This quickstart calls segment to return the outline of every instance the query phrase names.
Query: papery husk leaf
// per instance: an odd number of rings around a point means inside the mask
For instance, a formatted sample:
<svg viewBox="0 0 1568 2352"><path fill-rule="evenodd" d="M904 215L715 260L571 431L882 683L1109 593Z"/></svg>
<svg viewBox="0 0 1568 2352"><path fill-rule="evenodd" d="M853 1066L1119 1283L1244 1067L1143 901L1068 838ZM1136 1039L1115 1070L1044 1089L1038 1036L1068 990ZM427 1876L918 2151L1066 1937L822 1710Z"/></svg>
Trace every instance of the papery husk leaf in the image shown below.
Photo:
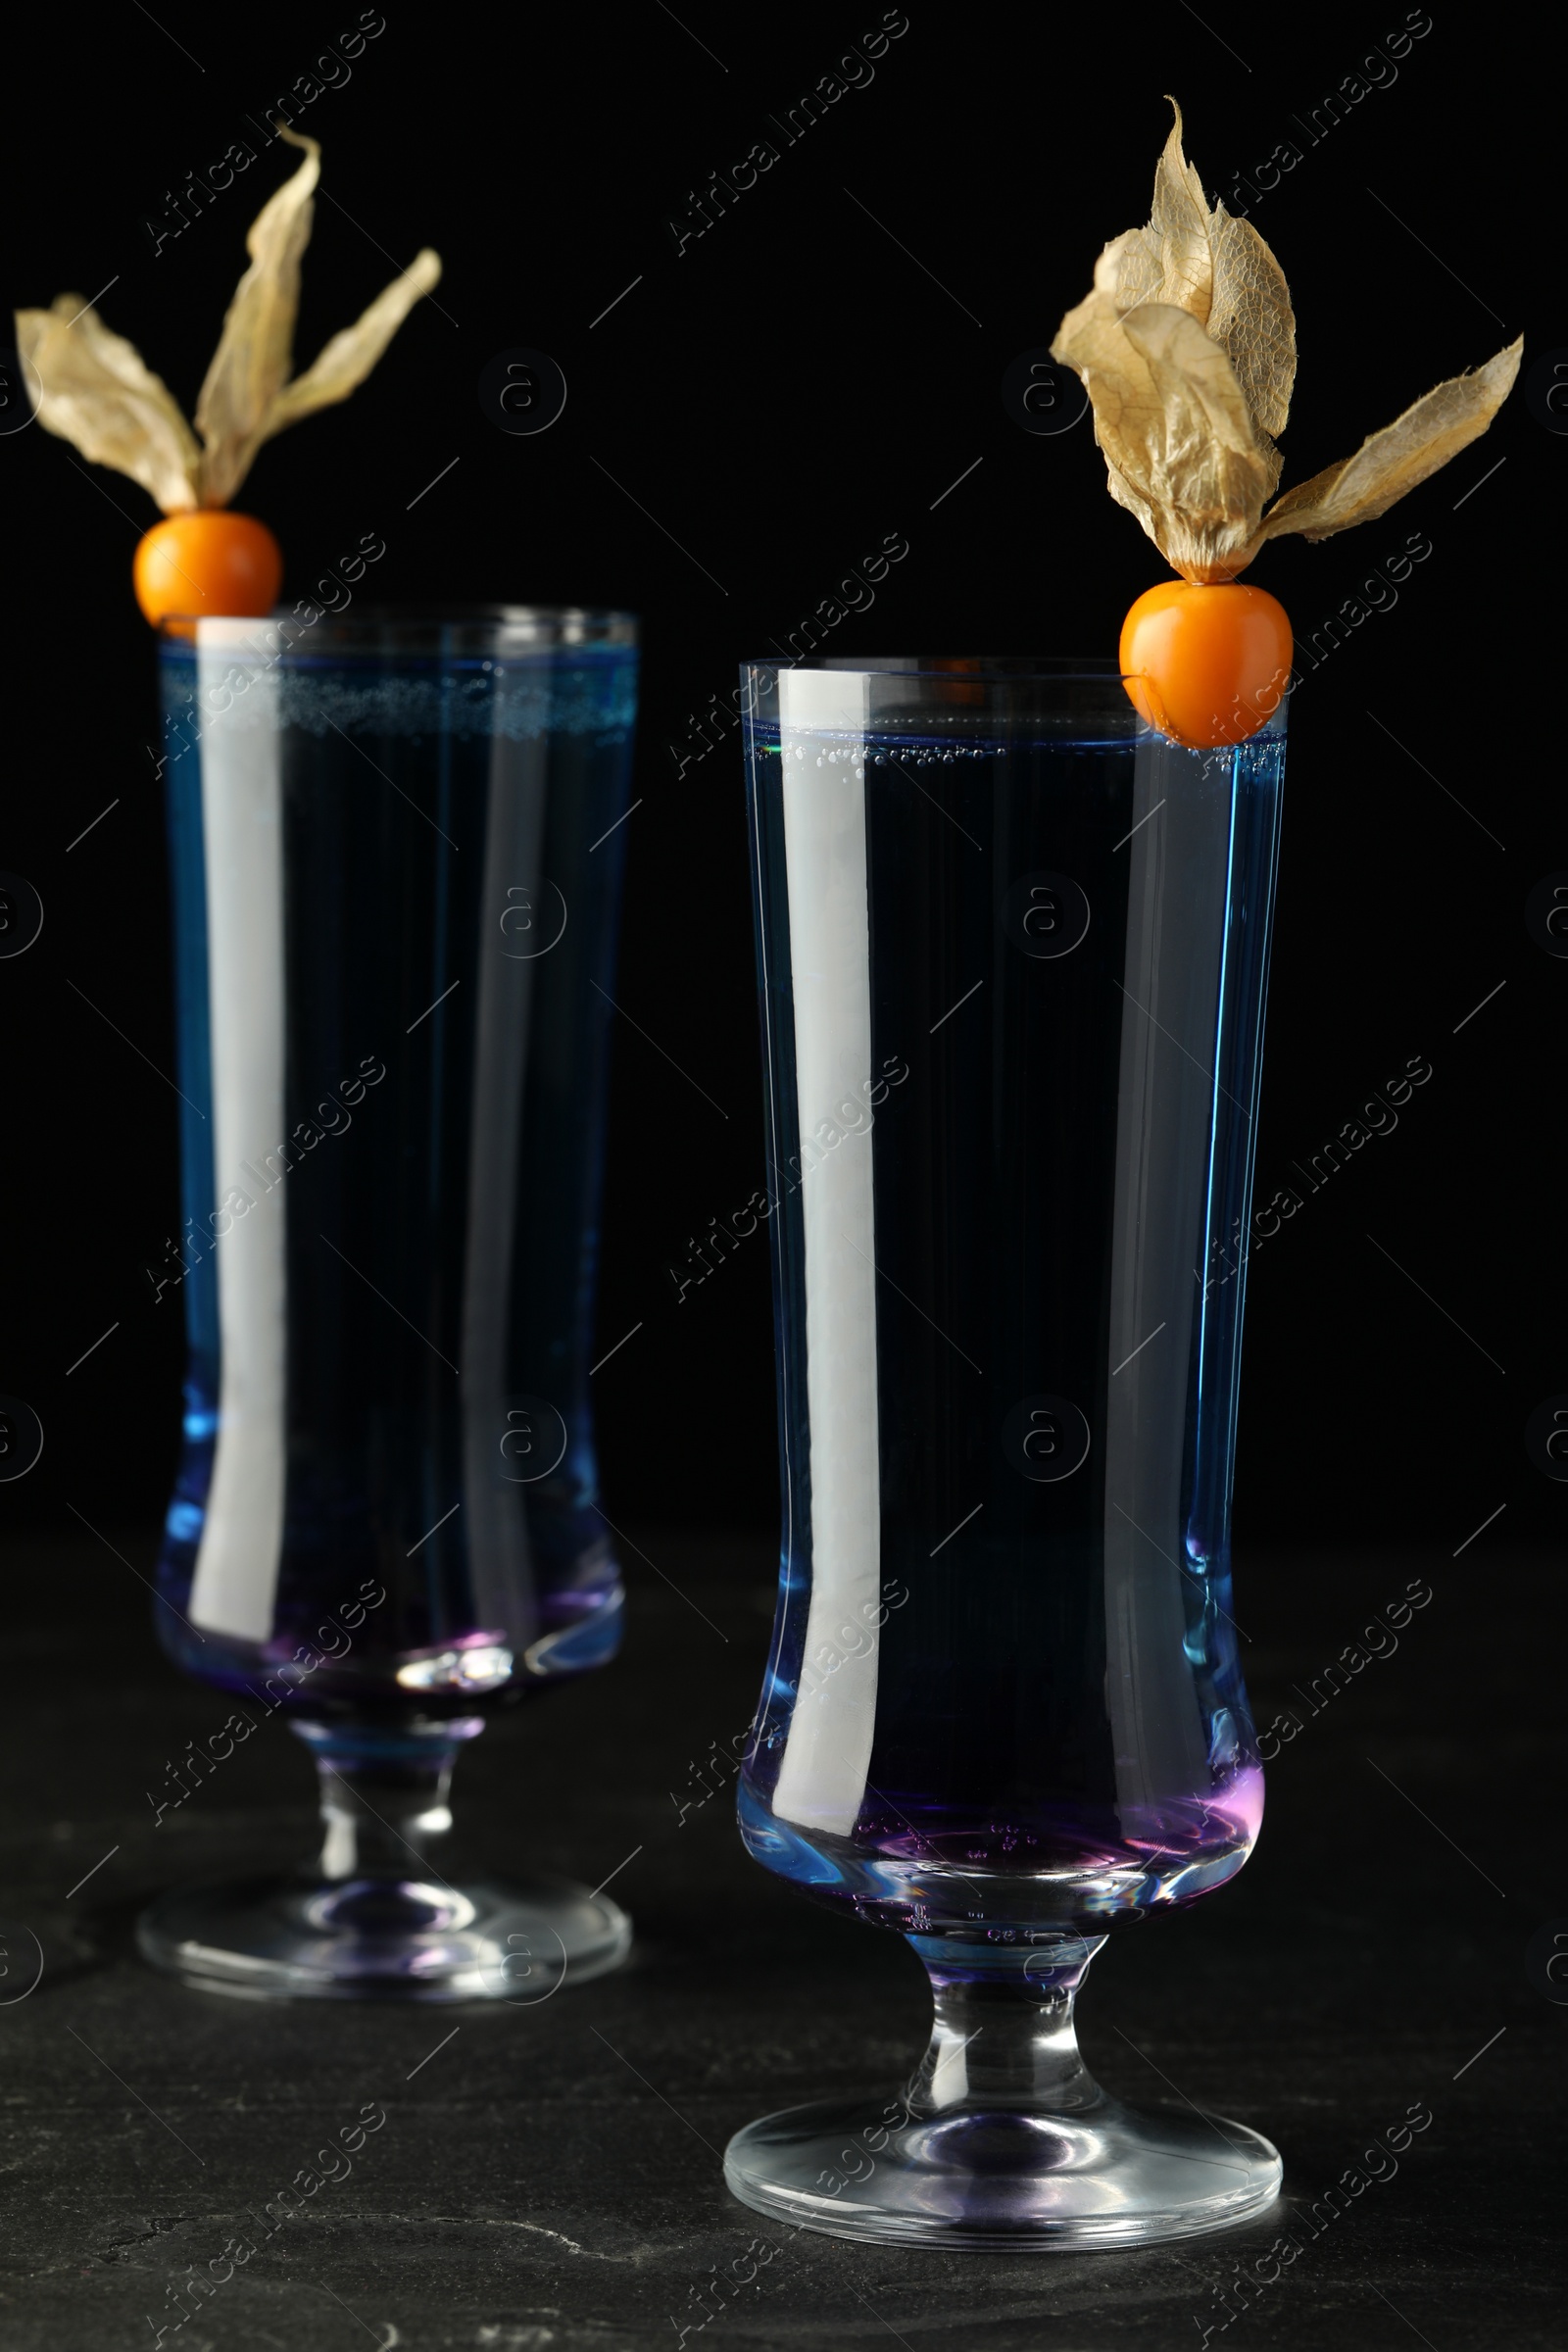
<svg viewBox="0 0 1568 2352"><path fill-rule="evenodd" d="M190 427L164 382L146 367L131 342L108 330L78 294L60 295L50 310L23 310L15 313L19 356L35 370L40 387L35 414L47 431L67 440L90 461L122 472L145 488L165 514L198 506L201 454Z"/></svg>
<svg viewBox="0 0 1568 2352"><path fill-rule="evenodd" d="M1172 497L1196 497L1210 505L1205 453L1197 447L1204 421L1210 437L1227 454L1245 461L1251 473L1260 476L1259 455L1247 403L1226 352L1208 337L1193 315L1172 305L1148 304L1119 322L1123 333L1151 368L1164 404L1166 458Z"/></svg>
<svg viewBox="0 0 1568 2352"><path fill-rule="evenodd" d="M1143 236L1160 264L1161 285L1157 299L1187 311L1203 327L1208 323L1214 281L1207 208L1198 174L1183 153L1181 109L1172 98L1174 122L1157 166L1150 223Z"/></svg>
<svg viewBox="0 0 1568 2352"><path fill-rule="evenodd" d="M1269 247L1250 221L1232 217L1218 204L1208 225L1214 271L1213 292L1205 331L1227 351L1258 435L1277 436L1286 428L1297 367L1295 318L1284 272Z"/></svg>
<svg viewBox="0 0 1568 2352"><path fill-rule="evenodd" d="M1095 291L1104 294L1119 316L1147 302L1164 299L1164 272L1161 261L1146 232L1133 228L1105 245L1096 263L1093 283Z"/></svg>
<svg viewBox="0 0 1568 2352"><path fill-rule="evenodd" d="M1095 285L1111 295L1122 315L1148 301L1173 304L1188 311L1229 356L1259 434L1274 436L1285 430L1296 368L1295 321L1284 272L1264 240L1250 223L1228 215L1221 204L1208 213L1198 175L1183 154L1181 111L1172 99L1175 122L1157 170L1152 220L1147 229L1126 232L1104 248L1096 267Z"/></svg>
<svg viewBox="0 0 1568 2352"><path fill-rule="evenodd" d="M426 248L367 309L353 326L334 335L309 368L274 395L259 439L269 438L309 414L346 399L368 376L412 308L439 282L443 266L433 250Z"/></svg>
<svg viewBox="0 0 1568 2352"><path fill-rule="evenodd" d="M305 150L305 161L261 210L246 238L251 264L238 284L197 404L195 420L206 447L201 472L201 504L225 506L239 487L266 433L268 415L289 375L303 255L311 236L314 209L312 198L319 173L319 144L285 127L279 136Z"/></svg>
<svg viewBox="0 0 1568 2352"><path fill-rule="evenodd" d="M1296 531L1316 542L1360 522L1375 519L1485 431L1516 379L1524 346L1522 336L1478 369L1445 381L1406 410L1393 424L1370 436L1351 459L1330 466L1282 496L1264 520L1259 541Z"/></svg>
<svg viewBox="0 0 1568 2352"><path fill-rule="evenodd" d="M1122 315L1149 302L1169 304L1187 311L1202 325L1206 325L1214 283L1206 209L1197 177L1181 151L1181 113L1172 100L1176 121L1157 167L1151 221L1146 228L1129 230L1105 246L1097 263L1093 284L1110 297Z"/></svg>
<svg viewBox="0 0 1568 2352"><path fill-rule="evenodd" d="M1082 375L1093 406L1097 440L1106 458L1112 495L1135 514L1174 567L1195 580L1229 577L1234 557L1252 539L1278 475L1278 453L1259 445L1239 384L1226 353L1208 338L1193 314L1174 305L1146 302L1126 317L1118 316L1110 295L1099 289L1064 319L1052 355Z"/></svg>
<svg viewBox="0 0 1568 2352"><path fill-rule="evenodd" d="M1183 153L1181 110L1172 99L1174 122L1157 166L1150 224L1107 243L1096 264L1093 294L1064 319L1052 353L1082 375L1094 406L1097 438L1106 458L1111 494L1134 514L1173 565L1193 580L1231 578L1258 530L1262 508L1277 486L1282 462L1271 438L1286 422L1296 368L1295 324L1283 271L1251 225L1206 206L1198 174Z"/></svg>

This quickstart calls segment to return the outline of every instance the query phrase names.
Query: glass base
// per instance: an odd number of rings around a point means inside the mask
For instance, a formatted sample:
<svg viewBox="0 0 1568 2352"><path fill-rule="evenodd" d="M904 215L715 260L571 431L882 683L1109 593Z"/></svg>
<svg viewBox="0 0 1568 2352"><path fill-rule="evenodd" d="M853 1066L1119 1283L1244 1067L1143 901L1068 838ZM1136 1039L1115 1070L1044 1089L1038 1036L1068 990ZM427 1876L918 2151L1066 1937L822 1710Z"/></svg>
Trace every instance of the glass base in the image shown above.
<svg viewBox="0 0 1568 2352"><path fill-rule="evenodd" d="M1264 2210L1278 2195L1284 2168L1273 2145L1246 2127L1190 2113L1140 2114L1103 2095L1069 2115L964 2108L921 2117L897 2095L885 2101L820 2101L759 2120L735 2134L724 2155L726 2183L739 2201L769 2218L850 2240L1024 2253L1152 2244L1231 2228Z"/></svg>
<svg viewBox="0 0 1568 2352"><path fill-rule="evenodd" d="M254 1998L391 1999L419 2002L497 2000L524 2008L620 1966L631 1948L631 1920L612 1900L567 1882L476 1880L459 1887L412 1874L407 1878L252 1877L178 1888L158 1897L138 1921L137 1941L145 1959L196 1988Z"/></svg>

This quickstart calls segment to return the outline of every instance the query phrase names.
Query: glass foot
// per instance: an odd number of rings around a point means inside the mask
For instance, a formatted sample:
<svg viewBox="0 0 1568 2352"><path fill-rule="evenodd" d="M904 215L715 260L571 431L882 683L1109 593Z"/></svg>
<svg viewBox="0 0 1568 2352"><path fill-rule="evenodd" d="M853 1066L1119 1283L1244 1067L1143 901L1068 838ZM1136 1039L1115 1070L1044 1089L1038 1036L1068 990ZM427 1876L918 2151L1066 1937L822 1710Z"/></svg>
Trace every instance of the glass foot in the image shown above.
<svg viewBox="0 0 1568 2352"><path fill-rule="evenodd" d="M158 1898L138 1920L137 1942L145 1959L196 1988L265 1999L304 1997L439 2002L495 2000L525 2008L620 1966L631 1947L631 1920L612 1900L564 1882L477 1880L458 1887L412 1873L409 1877L258 1877L177 1888Z"/></svg>
<svg viewBox="0 0 1568 2352"><path fill-rule="evenodd" d="M1188 2113L1139 2113L1102 2094L1067 2115L968 2108L921 2116L900 2095L884 2101L818 2102L760 2119L734 2135L725 2154L726 2184L741 2202L770 2218L851 2240L1028 2253L1151 2244L1229 2228L1264 2210L1279 2194L1283 2164L1270 2142L1244 2126Z"/></svg>

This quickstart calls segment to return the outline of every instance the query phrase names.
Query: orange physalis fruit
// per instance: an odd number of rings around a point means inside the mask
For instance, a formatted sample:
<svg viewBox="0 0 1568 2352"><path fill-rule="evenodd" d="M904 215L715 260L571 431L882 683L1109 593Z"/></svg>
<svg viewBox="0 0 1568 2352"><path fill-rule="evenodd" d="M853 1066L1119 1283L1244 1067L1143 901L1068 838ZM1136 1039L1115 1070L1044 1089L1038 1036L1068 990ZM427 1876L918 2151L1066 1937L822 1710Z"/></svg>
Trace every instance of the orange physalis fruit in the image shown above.
<svg viewBox="0 0 1568 2352"><path fill-rule="evenodd" d="M146 531L135 552L132 570L137 600L146 618L155 625L171 616L261 616L269 612L278 597L283 563L277 541L266 524L244 514L214 508L172 514Z"/></svg>
<svg viewBox="0 0 1568 2352"><path fill-rule="evenodd" d="M1279 708L1290 681L1294 634L1282 605L1264 590L1238 584L1200 585L1174 579L1147 591L1130 608L1120 637L1120 666L1128 694L1146 721L1188 748L1211 748L1242 743L1261 728Z"/></svg>

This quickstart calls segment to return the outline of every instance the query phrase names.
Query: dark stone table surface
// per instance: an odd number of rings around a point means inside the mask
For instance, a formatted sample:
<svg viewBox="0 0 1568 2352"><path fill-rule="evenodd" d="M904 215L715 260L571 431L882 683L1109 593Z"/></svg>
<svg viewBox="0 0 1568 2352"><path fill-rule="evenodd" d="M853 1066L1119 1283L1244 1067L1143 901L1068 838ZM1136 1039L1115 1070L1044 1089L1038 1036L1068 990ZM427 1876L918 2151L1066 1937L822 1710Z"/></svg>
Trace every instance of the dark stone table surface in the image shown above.
<svg viewBox="0 0 1568 2352"><path fill-rule="evenodd" d="M147 1627L148 1536L16 1541L5 1565L4 1966L0 1988L0 2344L6 2352L151 2352L172 2280L222 2258L226 2241L368 2101L387 2115L353 2165L164 2342L184 2352L537 2347L585 2352L688 2344L978 2346L992 2352L1236 2344L1360 2352L1562 2345L1563 2121L1567 2014L1530 1983L1525 1946L1555 1915L1568 1936L1562 1831L1561 1563L1482 1542L1460 1559L1302 1551L1243 1554L1236 1592L1258 1720L1293 1705L1302 1728L1270 1769L1266 1830L1241 1880L1189 1913L1111 1939L1080 2004L1083 2047L1106 2088L1146 2104L1185 2098L1266 2131L1286 2155L1286 2195L1273 2215L1230 2234L1145 2253L1014 2258L866 2249L762 2223L727 2198L719 2165L726 2134L750 2117L808 2096L901 2081L924 2039L923 1978L906 1946L798 1898L744 1856L727 1792L678 1818L704 1757L745 1726L756 1696L771 1601L768 1541L637 1532L629 1640L617 1666L490 1729L459 1767L455 1845L493 1864L613 1881L638 1929L627 1970L531 2008L273 2007L189 1993L140 1964L131 1937L138 1904L173 1879L296 1858L312 1844L313 1773L303 1749L274 1722L156 1831L146 1790L223 1708L162 1662ZM1414 1576L1434 1592L1387 1655L1313 1715L1302 1690ZM1306 2209L1414 2104L1432 2125L1315 2239ZM1216 2291L1296 2224L1304 2250L1221 2334ZM749 2288L701 2326L699 2291L759 2239L776 2249Z"/></svg>

